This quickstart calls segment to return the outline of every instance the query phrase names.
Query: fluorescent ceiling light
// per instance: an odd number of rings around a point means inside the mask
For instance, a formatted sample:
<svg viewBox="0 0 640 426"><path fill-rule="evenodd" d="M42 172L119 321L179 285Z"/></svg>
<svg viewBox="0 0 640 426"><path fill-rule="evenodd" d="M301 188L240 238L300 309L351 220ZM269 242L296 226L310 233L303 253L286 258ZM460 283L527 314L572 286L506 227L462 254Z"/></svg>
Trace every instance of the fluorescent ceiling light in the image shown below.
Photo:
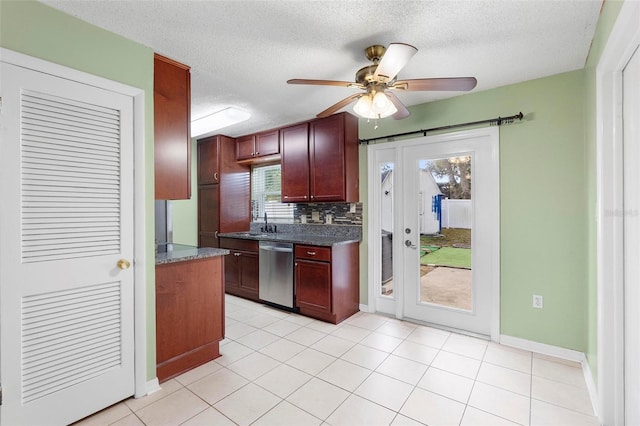
<svg viewBox="0 0 640 426"><path fill-rule="evenodd" d="M191 136L195 137L235 124L245 121L250 118L250 113L233 107L229 107L224 109L192 121L191 124Z"/></svg>

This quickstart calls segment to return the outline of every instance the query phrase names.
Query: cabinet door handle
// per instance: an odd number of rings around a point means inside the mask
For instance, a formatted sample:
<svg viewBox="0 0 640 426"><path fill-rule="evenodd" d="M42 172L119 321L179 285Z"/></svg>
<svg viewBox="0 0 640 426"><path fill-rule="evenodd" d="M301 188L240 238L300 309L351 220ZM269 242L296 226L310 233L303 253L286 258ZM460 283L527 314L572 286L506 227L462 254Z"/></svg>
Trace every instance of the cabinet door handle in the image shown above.
<svg viewBox="0 0 640 426"><path fill-rule="evenodd" d="M258 156L261 154L258 152L256 152L255 155Z"/></svg>
<svg viewBox="0 0 640 426"><path fill-rule="evenodd" d="M217 182L218 178L218 173L216 172L214 172L214 180L216 180Z"/></svg>
<svg viewBox="0 0 640 426"><path fill-rule="evenodd" d="M214 233L214 238L216 238L217 240L219 232L216 230Z"/></svg>
<svg viewBox="0 0 640 426"><path fill-rule="evenodd" d="M241 254L242 253L234 253L234 256L239 257Z"/></svg>
<svg viewBox="0 0 640 426"><path fill-rule="evenodd" d="M316 255L316 252L315 251L311 252L313 251L307 251L307 255L314 256Z"/></svg>

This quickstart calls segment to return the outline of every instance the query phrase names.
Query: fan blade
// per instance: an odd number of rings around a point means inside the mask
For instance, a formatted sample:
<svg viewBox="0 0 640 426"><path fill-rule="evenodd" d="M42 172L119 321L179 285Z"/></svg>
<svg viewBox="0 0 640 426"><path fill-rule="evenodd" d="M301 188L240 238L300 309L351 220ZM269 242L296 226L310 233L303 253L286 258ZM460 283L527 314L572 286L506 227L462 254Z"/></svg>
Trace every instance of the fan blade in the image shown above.
<svg viewBox="0 0 640 426"><path fill-rule="evenodd" d="M398 111L391 116L397 120L402 119L407 117L411 114L404 105L396 95L389 91L385 91L385 94L394 105Z"/></svg>
<svg viewBox="0 0 640 426"><path fill-rule="evenodd" d="M391 81L416 53L418 49L410 45L402 43L392 43L386 50L379 63L374 74L375 81L382 82L386 82Z"/></svg>
<svg viewBox="0 0 640 426"><path fill-rule="evenodd" d="M352 87L363 88L365 87L361 84L354 82L339 81L327 80L301 79L291 79L286 82L289 84L294 84L317 85L339 86L344 87Z"/></svg>
<svg viewBox="0 0 640 426"><path fill-rule="evenodd" d="M409 91L469 91L476 87L477 81L474 77L458 77L456 78L435 78L417 79L401 80L397 81L388 88Z"/></svg>
<svg viewBox="0 0 640 426"><path fill-rule="evenodd" d="M362 93L356 93L340 101L323 111L316 115L319 118L323 118L331 115L345 106L351 103L365 94Z"/></svg>

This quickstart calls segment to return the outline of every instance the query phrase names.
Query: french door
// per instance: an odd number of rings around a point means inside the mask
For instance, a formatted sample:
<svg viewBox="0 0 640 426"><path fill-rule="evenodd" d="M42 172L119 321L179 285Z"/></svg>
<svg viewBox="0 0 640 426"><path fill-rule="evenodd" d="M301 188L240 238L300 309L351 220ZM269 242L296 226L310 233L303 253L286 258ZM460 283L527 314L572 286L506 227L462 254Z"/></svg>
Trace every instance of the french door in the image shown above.
<svg viewBox="0 0 640 426"><path fill-rule="evenodd" d="M0 338L3 399L0 414L2 424L68 424L134 394L134 254L133 97L2 62L2 139L0 161L2 210L0 214L0 309L1 319Z"/></svg>
<svg viewBox="0 0 640 426"><path fill-rule="evenodd" d="M372 296L376 311L488 336L497 339L499 332L499 190L498 129L490 128L428 137L407 141L370 147L369 166L376 176L370 178L370 238L372 249L370 274L374 279Z"/></svg>

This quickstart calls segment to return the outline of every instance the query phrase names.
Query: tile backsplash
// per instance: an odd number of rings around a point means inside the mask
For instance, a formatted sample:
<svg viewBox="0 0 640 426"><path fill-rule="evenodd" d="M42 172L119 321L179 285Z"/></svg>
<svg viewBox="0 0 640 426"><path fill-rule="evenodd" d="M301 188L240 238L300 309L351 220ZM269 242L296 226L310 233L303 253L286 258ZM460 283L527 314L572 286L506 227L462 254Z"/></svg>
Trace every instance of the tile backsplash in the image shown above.
<svg viewBox="0 0 640 426"><path fill-rule="evenodd" d="M294 223L321 224L346 225L362 225L362 203L311 203L307 204L296 204L294 211Z"/></svg>

